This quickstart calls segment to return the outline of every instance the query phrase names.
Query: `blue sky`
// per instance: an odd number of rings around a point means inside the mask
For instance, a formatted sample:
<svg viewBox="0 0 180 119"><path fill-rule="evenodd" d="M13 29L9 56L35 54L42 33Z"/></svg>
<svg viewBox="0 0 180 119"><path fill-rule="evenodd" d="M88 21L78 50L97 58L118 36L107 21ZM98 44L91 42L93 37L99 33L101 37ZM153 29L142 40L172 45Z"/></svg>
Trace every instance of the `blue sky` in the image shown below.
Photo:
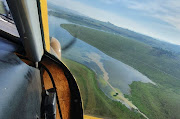
<svg viewBox="0 0 180 119"><path fill-rule="evenodd" d="M160 39L171 43L178 44L180 45L180 0L50 0L53 2L57 5L59 5L66 8L71 9L92 18L107 22L108 21L118 26L129 29L134 31Z"/></svg>

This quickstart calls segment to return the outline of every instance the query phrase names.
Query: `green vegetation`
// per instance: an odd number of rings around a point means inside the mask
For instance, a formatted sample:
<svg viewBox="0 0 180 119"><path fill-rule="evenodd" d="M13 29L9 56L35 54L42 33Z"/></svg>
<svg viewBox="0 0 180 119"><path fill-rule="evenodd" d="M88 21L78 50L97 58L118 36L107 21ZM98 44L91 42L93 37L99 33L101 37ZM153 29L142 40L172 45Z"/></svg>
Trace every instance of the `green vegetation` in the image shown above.
<svg viewBox="0 0 180 119"><path fill-rule="evenodd" d="M84 108L85 112L85 114L91 115L99 117L103 117L117 119L136 119L143 118L141 115L135 112L131 111L119 102L111 100L102 92L98 86L97 79L96 81L96 76L94 72L83 65L73 61L67 59L63 59L63 60L68 67L72 73L76 78L77 82L79 86L83 101Z"/></svg>
<svg viewBox="0 0 180 119"><path fill-rule="evenodd" d="M0 12L1 14L5 14L4 6L2 1L0 1Z"/></svg>
<svg viewBox="0 0 180 119"><path fill-rule="evenodd" d="M137 105L140 111L141 110L148 118L153 119L179 119L180 117L180 104L179 99L180 101L180 95L175 93L172 91L164 87L160 86L158 86L158 87L151 84L146 84L139 82L133 82L130 86L132 90L131 91L131 95L126 96L131 100L133 101L133 104Z"/></svg>
<svg viewBox="0 0 180 119"><path fill-rule="evenodd" d="M131 95L126 95L140 110L142 112L148 117L152 119L171 119L180 118L180 74L180 55L174 55L169 51L160 48L156 48L138 41L123 37L122 36L96 30L76 25L64 24L60 25L72 34L71 35L75 36L80 39L97 48L108 55L127 64L132 67L136 69L140 72L145 75L157 84L156 86L151 84L146 84L138 82L134 82L134 83L130 85L131 89Z"/></svg>

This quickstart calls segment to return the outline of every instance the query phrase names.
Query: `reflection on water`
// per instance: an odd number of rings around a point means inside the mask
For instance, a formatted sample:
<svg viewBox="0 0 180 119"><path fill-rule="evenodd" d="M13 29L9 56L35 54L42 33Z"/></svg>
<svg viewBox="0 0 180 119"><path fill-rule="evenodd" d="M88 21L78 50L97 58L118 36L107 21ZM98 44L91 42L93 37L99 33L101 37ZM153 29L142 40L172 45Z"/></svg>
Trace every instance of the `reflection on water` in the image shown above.
<svg viewBox="0 0 180 119"><path fill-rule="evenodd" d="M99 78L102 77L112 85L112 87L119 89L123 94L128 94L130 93L130 89L129 84L130 84L134 81L140 81L145 83L149 83L156 84L153 82L145 76L133 68L113 58L108 56L96 48L78 39L77 40L72 47L65 51L63 52L62 50L62 57L64 57L78 62L85 65L90 68L97 74ZM71 23L63 19L58 18L53 16L49 16L50 35L58 39L63 47L64 46L73 39L73 36L68 32L62 28L61 29L60 24L66 24ZM110 95L108 93L102 89L106 94L106 95Z"/></svg>

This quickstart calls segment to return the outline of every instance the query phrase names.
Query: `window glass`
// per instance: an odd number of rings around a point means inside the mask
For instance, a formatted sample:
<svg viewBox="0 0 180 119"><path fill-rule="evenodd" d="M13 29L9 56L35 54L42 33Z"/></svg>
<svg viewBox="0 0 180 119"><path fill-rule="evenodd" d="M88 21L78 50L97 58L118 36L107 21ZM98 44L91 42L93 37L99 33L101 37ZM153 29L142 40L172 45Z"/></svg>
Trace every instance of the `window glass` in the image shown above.
<svg viewBox="0 0 180 119"><path fill-rule="evenodd" d="M55 37L60 42L62 50L62 60L68 67L76 79L80 90L83 102L85 118L100 118L123 119L138 119L142 118L159 119L167 119L180 118L180 42L180 30L178 18L180 13L179 2L167 0L166 2L159 0L132 1L118 0L48 0L48 15L50 35L51 37Z"/></svg>
<svg viewBox="0 0 180 119"><path fill-rule="evenodd" d="M17 37L19 37L19 34L17 30L16 26L14 22L8 6L6 0L0 0L0 30L2 30L2 31Z"/></svg>
<svg viewBox="0 0 180 119"><path fill-rule="evenodd" d="M6 0L0 0L0 13L1 17L4 16L10 19L12 19L12 16L11 16L9 8L7 4Z"/></svg>

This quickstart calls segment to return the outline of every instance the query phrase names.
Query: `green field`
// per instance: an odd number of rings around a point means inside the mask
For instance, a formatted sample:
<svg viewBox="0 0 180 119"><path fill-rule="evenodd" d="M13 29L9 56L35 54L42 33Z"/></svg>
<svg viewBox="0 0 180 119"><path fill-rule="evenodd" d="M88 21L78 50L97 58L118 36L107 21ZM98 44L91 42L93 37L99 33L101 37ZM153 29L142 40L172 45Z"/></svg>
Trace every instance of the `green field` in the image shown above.
<svg viewBox="0 0 180 119"><path fill-rule="evenodd" d="M131 89L131 95L126 95L139 109L142 112L148 117L152 119L180 119L180 75L180 56L174 54L171 51L156 47L153 47L144 43L117 35L88 28L76 25L63 24L62 27L71 33L71 35L75 36L80 39L97 48L106 54L129 65L148 77L158 85L156 86L150 84L146 84L138 82L135 82L130 85Z"/></svg>
<svg viewBox="0 0 180 119"><path fill-rule="evenodd" d="M151 119L180 119L180 104L179 99L180 101L180 95L175 93L169 89L166 88L161 86L157 87L150 84L146 84L138 82L133 82L130 86L132 90L131 89L131 94L130 96L126 96L131 100L132 100L134 104L138 106L139 110L141 110L145 115Z"/></svg>
<svg viewBox="0 0 180 119"><path fill-rule="evenodd" d="M135 112L131 111L119 102L111 100L102 92L98 86L97 79L96 81L96 76L94 72L83 65L73 61L67 59L63 59L63 61L68 67L72 73L75 77L79 86L83 101L84 111L85 109L85 114L92 115L92 116L101 117L109 119L109 118L114 119L138 119L143 118L140 114Z"/></svg>

